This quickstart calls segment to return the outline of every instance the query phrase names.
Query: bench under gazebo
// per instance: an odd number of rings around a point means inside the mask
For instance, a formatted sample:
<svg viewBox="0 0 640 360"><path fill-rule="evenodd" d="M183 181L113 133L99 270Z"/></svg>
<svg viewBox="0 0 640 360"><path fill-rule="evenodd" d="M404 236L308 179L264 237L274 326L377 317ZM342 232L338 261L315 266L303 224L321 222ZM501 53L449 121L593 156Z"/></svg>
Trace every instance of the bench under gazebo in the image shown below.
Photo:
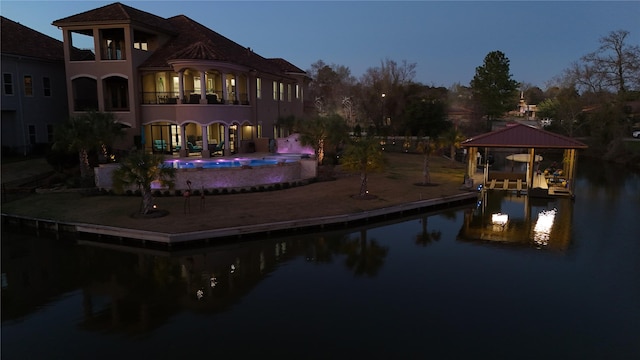
<svg viewBox="0 0 640 360"><path fill-rule="evenodd" d="M509 124L504 128L470 138L461 143L462 147L467 148L467 174L477 184L482 184L485 189L525 192L532 196L573 196L577 156L577 150L588 148L585 144L574 139L524 124ZM526 153L514 153L505 158L514 163L526 164L526 172L522 173L503 171L490 171L488 164L489 152L491 148L518 149L527 149ZM537 152L550 149L564 150L563 160L558 167L550 170L539 170L538 166L543 158ZM482 174L478 173L478 165L483 165L481 160L479 164L478 159L485 159ZM484 148L484 154L479 152L479 148Z"/></svg>

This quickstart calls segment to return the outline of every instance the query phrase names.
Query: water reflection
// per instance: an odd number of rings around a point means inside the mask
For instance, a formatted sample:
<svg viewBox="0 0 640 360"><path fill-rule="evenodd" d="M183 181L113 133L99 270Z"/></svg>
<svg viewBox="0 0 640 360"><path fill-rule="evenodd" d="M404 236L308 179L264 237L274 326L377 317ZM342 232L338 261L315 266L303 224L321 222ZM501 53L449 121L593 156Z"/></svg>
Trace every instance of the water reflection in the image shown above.
<svg viewBox="0 0 640 360"><path fill-rule="evenodd" d="M640 298L637 231L627 225L635 223L640 212L640 176L622 171L605 188L590 181L598 172L587 170L578 178L575 203L563 198L532 199L503 192L490 193L477 205L324 233L222 244L216 246L171 252L84 241L76 238L49 239L2 227L2 358L101 358L185 358L203 356L307 358L498 358L502 359L639 358Z"/></svg>
<svg viewBox="0 0 640 360"><path fill-rule="evenodd" d="M457 238L464 241L475 241L524 246L560 251L564 251L569 247L571 240L571 230L574 204L570 198L535 198L502 191L488 191L483 193L475 208L470 208L465 211L464 224Z"/></svg>
<svg viewBox="0 0 640 360"><path fill-rule="evenodd" d="M88 241L62 241L27 235L23 232L8 232L3 229L2 244L2 267L3 279L2 304L3 322L24 317L76 288L81 290L83 319L77 324L83 329L95 331L147 332L164 324L175 314L186 309L201 313L216 313L223 312L242 298L278 267L296 258L302 258L319 264L332 263L338 259L353 275L372 277L383 267L388 248L367 237L367 230L363 229L354 237L344 233L328 234L308 239L289 238L277 240L250 241L204 249L171 252Z"/></svg>

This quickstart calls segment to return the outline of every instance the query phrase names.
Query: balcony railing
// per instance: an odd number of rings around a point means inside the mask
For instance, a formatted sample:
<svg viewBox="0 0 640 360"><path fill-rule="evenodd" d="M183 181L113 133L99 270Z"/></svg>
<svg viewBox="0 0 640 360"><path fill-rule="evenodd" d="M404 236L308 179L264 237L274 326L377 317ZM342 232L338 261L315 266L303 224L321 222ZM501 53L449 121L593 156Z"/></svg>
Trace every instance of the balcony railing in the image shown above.
<svg viewBox="0 0 640 360"><path fill-rule="evenodd" d="M143 104L177 104L179 97L177 93L171 92L142 92L141 100ZM249 105L248 96L246 93L238 95L240 100L224 100L219 93L207 93L205 96L208 104L222 104L245 105ZM186 104L200 104L201 95L198 93L192 93L187 95L183 98L181 103Z"/></svg>

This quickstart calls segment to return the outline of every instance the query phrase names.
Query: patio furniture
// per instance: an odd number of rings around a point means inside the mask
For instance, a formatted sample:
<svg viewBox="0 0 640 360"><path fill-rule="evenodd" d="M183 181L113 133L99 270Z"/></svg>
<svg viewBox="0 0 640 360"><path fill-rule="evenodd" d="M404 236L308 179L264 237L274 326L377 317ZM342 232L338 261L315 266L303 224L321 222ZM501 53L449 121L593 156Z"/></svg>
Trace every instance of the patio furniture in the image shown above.
<svg viewBox="0 0 640 360"><path fill-rule="evenodd" d="M200 146L194 145L190 142L187 142L187 147L190 153L193 152L200 152L202 151L202 147Z"/></svg>
<svg viewBox="0 0 640 360"><path fill-rule="evenodd" d="M157 152L163 152L167 150L167 144L165 140L154 140L153 143L153 150Z"/></svg>
<svg viewBox="0 0 640 360"><path fill-rule="evenodd" d="M209 145L210 155L213 156L218 155L223 156L224 154L224 142L223 140L220 144L214 145L216 144L211 144Z"/></svg>

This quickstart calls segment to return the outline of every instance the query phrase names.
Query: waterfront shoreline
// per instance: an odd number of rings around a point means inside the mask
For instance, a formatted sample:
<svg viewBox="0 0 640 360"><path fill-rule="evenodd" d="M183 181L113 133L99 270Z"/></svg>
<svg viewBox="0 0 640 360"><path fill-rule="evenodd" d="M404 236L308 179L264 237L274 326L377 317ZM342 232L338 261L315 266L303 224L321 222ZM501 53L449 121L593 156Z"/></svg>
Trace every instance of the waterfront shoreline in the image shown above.
<svg viewBox="0 0 640 360"><path fill-rule="evenodd" d="M159 234L161 238L179 242L195 238L205 238L221 236L244 236L261 232L271 233L285 231L292 228L307 229L321 229L335 223L353 223L383 216L405 213L412 208L420 210L448 203L458 204L458 197L470 203L477 194L474 190L461 188L464 178L464 165L439 156L431 157L431 179L433 186L418 186L423 177L422 170L423 156L414 154L388 153L389 164L385 172L369 174L368 187L373 199L362 199L352 196L358 193L360 185L360 174L343 173L337 167L334 180L313 182L309 184L280 190L222 195L194 196L189 199L176 196L164 196L155 198L158 208L167 211L168 216L141 219L130 216L139 210L141 198L137 196L116 196L110 195L88 196L77 193L60 193L34 194L1 205L3 218L23 219L40 223L81 224L83 229L97 229L118 236L118 233Z"/></svg>

